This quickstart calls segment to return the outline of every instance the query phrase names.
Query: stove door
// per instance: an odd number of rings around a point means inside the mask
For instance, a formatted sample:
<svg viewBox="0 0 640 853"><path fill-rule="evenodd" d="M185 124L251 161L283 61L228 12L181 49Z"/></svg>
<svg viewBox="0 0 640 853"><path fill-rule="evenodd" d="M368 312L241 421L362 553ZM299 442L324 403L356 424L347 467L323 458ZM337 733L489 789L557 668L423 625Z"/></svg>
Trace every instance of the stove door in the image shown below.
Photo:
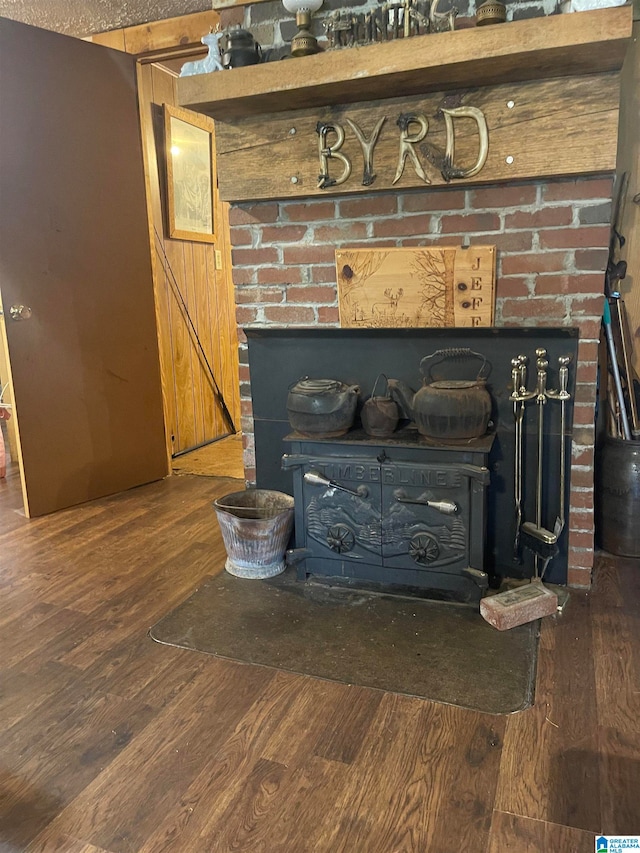
<svg viewBox="0 0 640 853"><path fill-rule="evenodd" d="M442 572L458 574L470 565L470 549L473 479L470 475L472 466L450 464L418 466L404 463L383 466L382 477L382 552L385 566L394 568Z"/></svg>
<svg viewBox="0 0 640 853"><path fill-rule="evenodd" d="M310 458L304 465L302 475L302 489L306 538L305 547L311 551L310 557L382 565L382 548L380 466L376 460L332 457ZM313 474L318 474L331 481L332 485L319 484ZM312 474L306 479L304 474Z"/></svg>

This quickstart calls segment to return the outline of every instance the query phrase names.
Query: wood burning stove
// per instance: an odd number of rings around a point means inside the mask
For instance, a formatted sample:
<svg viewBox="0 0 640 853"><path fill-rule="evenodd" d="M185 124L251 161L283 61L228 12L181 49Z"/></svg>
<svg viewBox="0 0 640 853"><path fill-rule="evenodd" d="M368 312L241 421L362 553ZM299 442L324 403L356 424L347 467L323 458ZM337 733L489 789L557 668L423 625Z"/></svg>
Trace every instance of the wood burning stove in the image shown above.
<svg viewBox="0 0 640 853"><path fill-rule="evenodd" d="M546 347L550 364L556 365L561 355L570 354L576 364L578 335L576 328L511 328L435 329L377 329L307 328L247 329L249 381L242 383L243 397L251 404L255 443L256 487L294 494L294 479L302 495L301 477L313 466L282 468L282 455L324 456L330 445L333 458L341 452L345 461L353 461L358 453L376 460L383 450L393 463L422 464L469 464L490 469L490 483L483 488L487 503L484 563L478 562L472 553L466 565L483 570L495 578L527 578L533 574L533 555L524 547L518 560L514 559L514 531L517 517L514 502L514 402L510 399L512 358L521 352L532 354L537 347ZM349 386L359 385L361 405L373 394L379 373L404 381L410 387L418 387L420 361L426 354L447 347L469 347L485 354L493 367L487 386L493 402L489 437L455 445L431 444L411 430L396 430L390 439L367 438L358 429L363 408L356 409L355 428L339 439L311 441L292 433L286 405L288 392L302 376L333 377ZM560 470L559 419L557 405L554 417L549 417L545 426L545 455L549 471ZM567 583L568 524L558 540L559 554L550 562L545 581L556 584ZM452 567L442 566L422 569L413 566L422 581L430 581L425 588L445 590L445 584L454 585ZM522 442L531 458L538 440L534 406L530 406L522 427ZM565 440L567 459L571 453L575 374L572 369L569 379ZM544 506L557 506L558 482L547 476L542 497ZM535 518L535 489L524 486L522 518ZM334 562L344 562L352 572L366 558L338 559L334 552L328 553L322 552ZM300 565L301 574L318 574L317 554ZM464 584L457 580L453 587L477 596L468 577ZM409 581L409 570L394 569L393 577ZM298 531L296 549L306 547L307 535ZM321 495L321 488L307 483L309 495ZM450 526L454 519L442 514L435 516ZM356 479L350 483L355 489L367 483ZM557 375L552 371L549 384L557 386ZM298 513L297 528L303 524L303 516ZM410 454L400 458L398 452ZM474 481L468 487L479 487Z"/></svg>
<svg viewBox="0 0 640 853"><path fill-rule="evenodd" d="M294 432L284 438L287 451L282 459L283 468L293 470L295 509L295 548L289 552L289 561L297 564L298 579L318 576L340 582L374 584L386 588L411 589L468 602L478 601L489 580L484 564L487 493L489 482L488 456L493 442L493 434L455 444L438 443L419 435L415 429L404 428L385 440L372 438L358 428L337 439L308 438Z"/></svg>

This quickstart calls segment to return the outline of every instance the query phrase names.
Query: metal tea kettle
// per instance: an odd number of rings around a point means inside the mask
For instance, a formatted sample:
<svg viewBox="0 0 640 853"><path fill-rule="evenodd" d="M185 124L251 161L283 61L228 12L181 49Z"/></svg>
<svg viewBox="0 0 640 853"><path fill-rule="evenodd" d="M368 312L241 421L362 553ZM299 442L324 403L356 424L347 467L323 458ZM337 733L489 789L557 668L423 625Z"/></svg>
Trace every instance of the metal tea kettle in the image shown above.
<svg viewBox="0 0 640 853"><path fill-rule="evenodd" d="M423 375L423 386L416 393L405 383L399 380L390 379L388 383L391 395L398 403L404 416L414 421L420 434L442 441L478 438L486 433L492 408L491 398L485 384L492 367L484 355L467 348L440 349L420 361L420 370ZM457 379L441 378L441 373L434 375L434 367L445 362L464 362L468 359L479 359L482 363L474 379ZM460 365L456 365L458 374Z"/></svg>
<svg viewBox="0 0 640 853"><path fill-rule="evenodd" d="M353 424L359 392L359 386L345 384L336 379L312 379L305 376L290 387L287 399L287 413L290 424L294 430L302 434L328 437L339 436L347 432Z"/></svg>

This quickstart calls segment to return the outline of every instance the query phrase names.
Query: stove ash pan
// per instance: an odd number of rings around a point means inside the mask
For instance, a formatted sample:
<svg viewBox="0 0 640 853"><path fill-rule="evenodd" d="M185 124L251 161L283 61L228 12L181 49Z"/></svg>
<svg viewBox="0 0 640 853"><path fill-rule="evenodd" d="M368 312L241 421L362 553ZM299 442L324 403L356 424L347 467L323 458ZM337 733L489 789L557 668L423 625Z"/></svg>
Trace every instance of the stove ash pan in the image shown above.
<svg viewBox="0 0 640 853"><path fill-rule="evenodd" d="M486 466L452 461L408 462L388 458L382 447L376 456L355 458L327 455L325 447L323 454L288 454L283 457L283 467L293 469L295 505L295 548L288 553L288 562L297 564L298 577L301 581L312 575L426 590L447 591L464 601L477 601L488 584L488 576L484 570L486 499L489 472ZM395 447L393 457L403 454Z"/></svg>

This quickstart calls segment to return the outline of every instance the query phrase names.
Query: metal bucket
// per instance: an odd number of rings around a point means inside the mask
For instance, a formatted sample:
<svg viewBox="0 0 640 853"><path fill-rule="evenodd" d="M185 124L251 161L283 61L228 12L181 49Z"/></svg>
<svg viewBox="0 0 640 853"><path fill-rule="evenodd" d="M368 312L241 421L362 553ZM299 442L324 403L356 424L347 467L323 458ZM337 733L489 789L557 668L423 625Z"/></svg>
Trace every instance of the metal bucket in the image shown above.
<svg viewBox="0 0 640 853"><path fill-rule="evenodd" d="M285 568L284 555L292 532L294 519L294 498L284 493L269 490L251 489L226 495L213 502L227 554L225 569L236 577L259 579L272 577L281 573Z"/></svg>

